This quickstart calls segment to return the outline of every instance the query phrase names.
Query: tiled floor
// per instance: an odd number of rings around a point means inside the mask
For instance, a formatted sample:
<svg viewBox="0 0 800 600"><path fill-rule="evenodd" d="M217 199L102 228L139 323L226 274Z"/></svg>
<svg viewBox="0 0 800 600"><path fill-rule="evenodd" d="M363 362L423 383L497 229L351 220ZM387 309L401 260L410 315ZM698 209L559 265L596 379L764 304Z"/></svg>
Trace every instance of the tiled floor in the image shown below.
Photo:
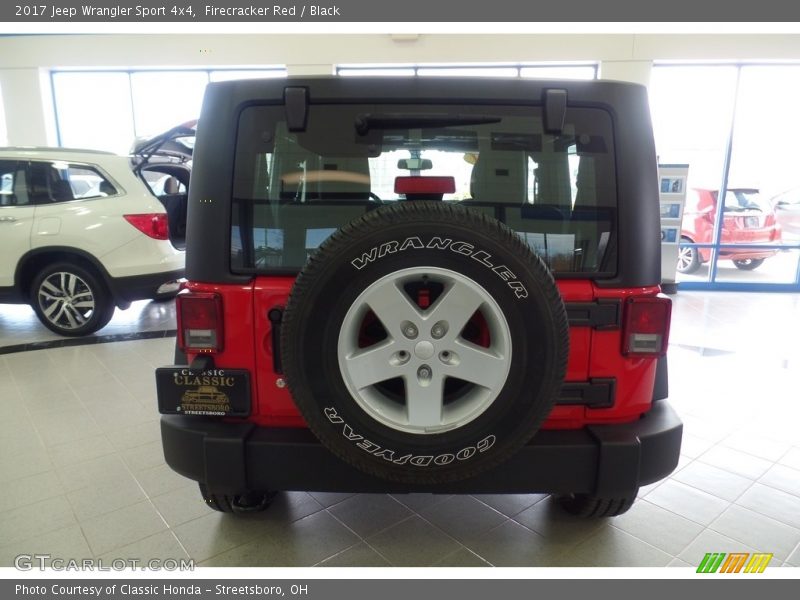
<svg viewBox="0 0 800 600"><path fill-rule="evenodd" d="M684 418L686 435L679 469L669 479L641 490L640 499L629 513L610 520L578 520L567 516L544 495L452 496L282 493L268 512L250 519L227 516L206 510L193 483L173 473L163 462L154 398L153 367L171 362L173 339L143 340L0 355L0 397L4 414L0 428L0 565L10 565L15 554L45 552L59 558L194 558L199 565L446 566L696 566L707 551L774 552L773 566L800 566L800 397L797 384L800 371L800 296L680 293L675 299L670 365L671 401Z"/></svg>

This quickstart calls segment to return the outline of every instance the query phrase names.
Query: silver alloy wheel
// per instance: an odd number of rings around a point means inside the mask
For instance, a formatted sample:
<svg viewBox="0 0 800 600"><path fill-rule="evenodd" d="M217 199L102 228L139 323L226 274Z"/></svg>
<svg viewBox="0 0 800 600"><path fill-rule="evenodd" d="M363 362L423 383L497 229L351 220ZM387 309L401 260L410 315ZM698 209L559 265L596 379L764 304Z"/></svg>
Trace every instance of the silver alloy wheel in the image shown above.
<svg viewBox="0 0 800 600"><path fill-rule="evenodd" d="M694 261L694 255L695 249L690 247L681 247L679 250L677 268L678 272L684 272L689 269Z"/></svg>
<svg viewBox="0 0 800 600"><path fill-rule="evenodd" d="M451 270L435 267L413 267L390 274L373 283L361 293L345 315L338 338L338 358L340 371L349 392L360 407L377 421L393 429L407 433L426 434L440 433L461 427L478 417L490 407L504 387L510 368L512 351L510 329L499 305L485 289L470 278ZM409 297L404 287L417 281L443 285L443 291L430 307L423 309ZM462 337L462 332L477 310L489 329L489 347L480 346ZM359 346L364 319L371 312L376 316L387 334L385 339L366 347ZM388 391L384 383L399 378L403 380L404 398ZM449 379L461 380L457 393L447 394L444 382Z"/></svg>
<svg viewBox="0 0 800 600"><path fill-rule="evenodd" d="M83 279L71 272L55 272L42 281L37 292L39 304L43 314L48 321L59 328L67 330L75 330L85 325L94 313L95 309L95 300L91 288Z"/></svg>

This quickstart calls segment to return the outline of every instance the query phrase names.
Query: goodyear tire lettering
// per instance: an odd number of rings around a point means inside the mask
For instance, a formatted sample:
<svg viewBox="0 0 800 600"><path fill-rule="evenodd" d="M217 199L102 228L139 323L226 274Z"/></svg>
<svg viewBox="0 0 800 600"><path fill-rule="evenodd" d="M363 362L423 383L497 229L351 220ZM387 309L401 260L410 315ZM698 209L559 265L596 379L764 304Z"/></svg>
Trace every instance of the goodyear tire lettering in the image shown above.
<svg viewBox="0 0 800 600"><path fill-rule="evenodd" d="M488 451L496 443L496 435L489 435L479 441L474 445L468 446L454 453L444 453L437 455L422 455L406 454L395 459L395 450L383 447L365 438L353 430L339 415L335 408L328 407L323 410L323 413L332 425L342 425L342 435L357 447L372 455L397 465L410 465L422 468L433 465L440 466L445 466L456 461L466 461L481 453Z"/></svg>

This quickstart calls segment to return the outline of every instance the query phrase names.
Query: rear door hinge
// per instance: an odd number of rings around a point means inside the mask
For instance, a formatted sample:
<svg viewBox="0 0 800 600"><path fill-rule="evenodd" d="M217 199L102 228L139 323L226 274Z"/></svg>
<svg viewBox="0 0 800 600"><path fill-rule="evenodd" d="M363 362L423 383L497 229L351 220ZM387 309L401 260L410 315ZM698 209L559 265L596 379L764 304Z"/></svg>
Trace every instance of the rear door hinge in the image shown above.
<svg viewBox="0 0 800 600"><path fill-rule="evenodd" d="M570 326L579 327L583 326L601 330L606 330L619 329L621 320L621 301L618 299L601 299L594 302L566 302L565 306L569 323Z"/></svg>

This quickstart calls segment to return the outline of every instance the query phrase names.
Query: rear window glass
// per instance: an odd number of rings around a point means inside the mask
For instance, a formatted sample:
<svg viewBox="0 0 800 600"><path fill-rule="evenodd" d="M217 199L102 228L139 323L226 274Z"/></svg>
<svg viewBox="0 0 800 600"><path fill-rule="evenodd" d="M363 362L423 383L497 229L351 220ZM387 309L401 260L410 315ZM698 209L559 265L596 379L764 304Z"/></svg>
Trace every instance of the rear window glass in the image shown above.
<svg viewBox="0 0 800 600"><path fill-rule="evenodd" d="M433 198L482 211L506 223L544 259L555 274L613 274L616 265L615 248L617 206L611 117L601 109L569 107L562 133L545 134L539 107L455 105L347 105L311 105L306 131L294 133L287 128L283 106L251 106L242 111L239 121L232 206L231 265L234 272L290 272L300 270L310 254L333 232L367 211L396 202L415 201L395 191L398 177L446 177L451 191Z"/></svg>
<svg viewBox="0 0 800 600"><path fill-rule="evenodd" d="M725 198L724 210L736 212L750 210L763 211L768 210L768 204L761 199L758 190L745 190L738 189L734 190L727 190Z"/></svg>

